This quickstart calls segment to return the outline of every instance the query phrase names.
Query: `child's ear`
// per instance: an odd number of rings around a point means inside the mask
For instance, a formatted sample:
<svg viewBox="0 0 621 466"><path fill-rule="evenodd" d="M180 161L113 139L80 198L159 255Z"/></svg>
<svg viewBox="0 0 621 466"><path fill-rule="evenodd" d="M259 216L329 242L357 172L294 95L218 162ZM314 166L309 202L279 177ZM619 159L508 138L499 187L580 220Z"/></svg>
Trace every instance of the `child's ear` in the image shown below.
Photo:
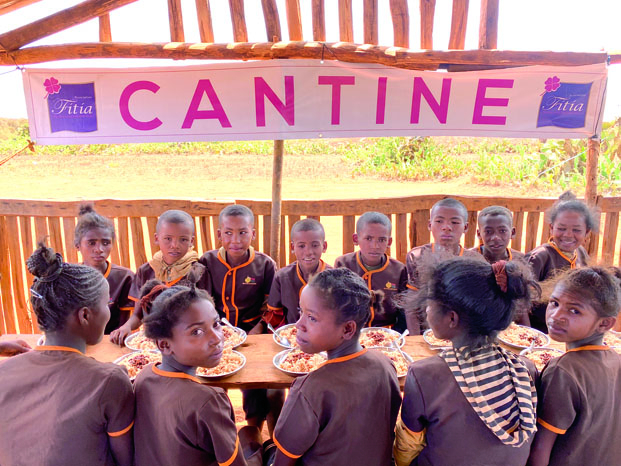
<svg viewBox="0 0 621 466"><path fill-rule="evenodd" d="M91 312L89 308L87 307L81 307L77 312L77 316L79 324L83 326L88 326L90 322L91 316Z"/></svg>
<svg viewBox="0 0 621 466"><path fill-rule="evenodd" d="M511 232L511 238L513 239L515 236L516 232L516 228L514 227L512 227Z"/></svg>
<svg viewBox="0 0 621 466"><path fill-rule="evenodd" d="M343 338L346 340L351 340L354 336L356 334L357 326L356 322L352 320L351 320L344 322L343 333Z"/></svg>
<svg viewBox="0 0 621 466"><path fill-rule="evenodd" d="M357 246L358 244L359 246L358 239L358 234L356 233L355 232L352 236L353 244Z"/></svg>
<svg viewBox="0 0 621 466"><path fill-rule="evenodd" d="M469 224L470 223L466 222L464 224L464 233L468 231Z"/></svg>
<svg viewBox="0 0 621 466"><path fill-rule="evenodd" d="M158 348L161 352L162 354L166 355L170 355L171 353L171 348L168 339L157 339L155 341Z"/></svg>
<svg viewBox="0 0 621 466"><path fill-rule="evenodd" d="M291 254L295 254L294 251L294 244L292 240L290 243L290 252Z"/></svg>
<svg viewBox="0 0 621 466"><path fill-rule="evenodd" d="M156 233L158 232L154 233L154 243L159 245L158 238L158 233Z"/></svg>
<svg viewBox="0 0 621 466"><path fill-rule="evenodd" d="M216 231L216 233L217 239L221 241L222 239L221 229L219 227Z"/></svg>
<svg viewBox="0 0 621 466"><path fill-rule="evenodd" d="M481 229L477 228L476 233L477 237L481 242L482 244L483 240L481 236L480 230Z"/></svg>
<svg viewBox="0 0 621 466"><path fill-rule="evenodd" d="M192 236L190 240L190 244L189 247L192 248L194 246L195 242L195 236Z"/></svg>
<svg viewBox="0 0 621 466"><path fill-rule="evenodd" d="M391 237L389 237L387 243L387 248L389 248L392 244L393 238Z"/></svg>
<svg viewBox="0 0 621 466"><path fill-rule="evenodd" d="M252 240L255 240L256 238L256 230L254 227L252 230Z"/></svg>
<svg viewBox="0 0 621 466"><path fill-rule="evenodd" d="M459 324L459 315L454 311L449 311L448 315L450 319L449 322L449 328L456 328Z"/></svg>
<svg viewBox="0 0 621 466"><path fill-rule="evenodd" d="M612 329L614 326L616 322L616 318L614 317L603 317L605 318L601 318L599 323L598 330L604 333Z"/></svg>
<svg viewBox="0 0 621 466"><path fill-rule="evenodd" d="M328 244L326 240L325 242L324 240L323 245L322 253L324 253L328 250L327 249Z"/></svg>

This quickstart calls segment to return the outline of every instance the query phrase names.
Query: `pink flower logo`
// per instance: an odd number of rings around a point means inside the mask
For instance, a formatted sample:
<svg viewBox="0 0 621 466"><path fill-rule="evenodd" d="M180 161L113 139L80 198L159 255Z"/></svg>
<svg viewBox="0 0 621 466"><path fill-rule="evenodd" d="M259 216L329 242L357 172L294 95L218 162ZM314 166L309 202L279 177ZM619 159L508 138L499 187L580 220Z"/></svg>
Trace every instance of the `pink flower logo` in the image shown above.
<svg viewBox="0 0 621 466"><path fill-rule="evenodd" d="M557 90L560 86L560 80L561 79L556 76L552 76L554 77L549 77L545 82L545 92L552 92Z"/></svg>
<svg viewBox="0 0 621 466"><path fill-rule="evenodd" d="M59 93L61 86L58 80L52 77L49 77L51 78L45 80L44 83L45 88L47 92L46 99L47 95Z"/></svg>

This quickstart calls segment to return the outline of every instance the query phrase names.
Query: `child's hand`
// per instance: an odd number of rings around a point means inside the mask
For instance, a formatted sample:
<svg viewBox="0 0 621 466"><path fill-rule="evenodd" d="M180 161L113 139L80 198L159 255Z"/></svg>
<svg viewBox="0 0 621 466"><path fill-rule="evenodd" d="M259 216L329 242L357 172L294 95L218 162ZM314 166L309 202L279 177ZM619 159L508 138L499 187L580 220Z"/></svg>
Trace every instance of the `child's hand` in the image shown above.
<svg viewBox="0 0 621 466"><path fill-rule="evenodd" d="M0 342L0 356L12 356L30 351L32 349L28 343L22 340L14 340L8 341Z"/></svg>
<svg viewBox="0 0 621 466"><path fill-rule="evenodd" d="M266 326L263 320L261 320L248 332L249 335L260 334L264 334L266 330Z"/></svg>
<svg viewBox="0 0 621 466"><path fill-rule="evenodd" d="M125 324L110 333L110 341L121 346L123 345L125 339L131 332L131 328Z"/></svg>

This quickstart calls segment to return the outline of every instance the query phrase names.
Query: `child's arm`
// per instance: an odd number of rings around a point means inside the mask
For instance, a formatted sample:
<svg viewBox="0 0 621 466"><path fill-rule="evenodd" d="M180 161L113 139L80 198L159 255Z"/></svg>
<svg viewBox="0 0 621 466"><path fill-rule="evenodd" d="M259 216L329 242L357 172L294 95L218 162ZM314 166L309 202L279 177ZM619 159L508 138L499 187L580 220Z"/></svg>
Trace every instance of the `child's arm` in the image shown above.
<svg viewBox="0 0 621 466"><path fill-rule="evenodd" d="M32 349L28 343L22 340L13 340L7 341L0 342L0 356L13 356L22 353L30 351Z"/></svg>
<svg viewBox="0 0 621 466"><path fill-rule="evenodd" d="M132 466L134 458L133 431L135 408L135 398L132 384L128 380L126 372L116 370L110 375L110 379L106 385L106 392L101 395L100 402L102 411L107 421L107 433L111 452L115 460L115 464L122 466Z"/></svg>
<svg viewBox="0 0 621 466"><path fill-rule="evenodd" d="M276 452L274 463L273 461L272 466L292 466L296 465L297 459L288 457L279 450L279 451Z"/></svg>
<svg viewBox="0 0 621 466"><path fill-rule="evenodd" d="M134 448L132 430L128 433L118 437L110 437L110 446L114 458L118 466L133 466L133 456Z"/></svg>
<svg viewBox="0 0 621 466"><path fill-rule="evenodd" d="M131 332L139 327L142 323L142 319L136 315L135 311L130 317L127 322L117 329L111 332L110 337L110 341L118 345L122 345L125 339Z"/></svg>
<svg viewBox="0 0 621 466"><path fill-rule="evenodd" d="M558 434L551 431L540 425L539 428L535 436L535 438L531 447L531 450L527 466L547 466L549 463L551 453Z"/></svg>
<svg viewBox="0 0 621 466"><path fill-rule="evenodd" d="M420 432L412 432L403 422L400 418L397 423L395 432L396 436L393 448L393 455L397 466L408 466L420 453L426 447L426 430L424 429Z"/></svg>

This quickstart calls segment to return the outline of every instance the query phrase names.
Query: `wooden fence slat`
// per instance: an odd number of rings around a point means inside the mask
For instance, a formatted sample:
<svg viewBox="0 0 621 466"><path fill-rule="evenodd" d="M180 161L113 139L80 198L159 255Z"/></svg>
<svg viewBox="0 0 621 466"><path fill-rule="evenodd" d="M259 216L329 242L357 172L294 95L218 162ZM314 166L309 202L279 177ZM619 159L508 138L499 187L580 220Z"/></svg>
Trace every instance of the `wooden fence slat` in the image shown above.
<svg viewBox="0 0 621 466"><path fill-rule="evenodd" d="M352 5L351 0L339 0L338 6L339 10L339 37L340 41L353 43L353 26Z"/></svg>
<svg viewBox="0 0 621 466"><path fill-rule="evenodd" d="M108 13L99 16L99 42L111 42L112 40L111 30L110 17Z"/></svg>
<svg viewBox="0 0 621 466"><path fill-rule="evenodd" d="M233 36L235 42L248 42L248 38L246 24L245 19L244 4L244 0L229 0L230 11L233 29Z"/></svg>
<svg viewBox="0 0 621 466"><path fill-rule="evenodd" d="M464 245L466 249L471 248L475 246L476 233L477 225L477 211L468 211L468 229L465 234L464 239Z"/></svg>
<svg viewBox="0 0 621 466"><path fill-rule="evenodd" d="M48 234L48 230L47 221L45 217L35 217L35 239L37 243L40 241L47 241Z"/></svg>
<svg viewBox="0 0 621 466"><path fill-rule="evenodd" d="M32 333L33 328L26 303L26 299L22 264L26 262L21 259L21 249L19 237L19 229L18 218L15 216L6 217L6 223L9 240L8 244L10 249L11 277L13 285L14 295L13 303L16 309L17 322L19 326L19 333Z"/></svg>
<svg viewBox="0 0 621 466"><path fill-rule="evenodd" d="M168 4L169 22L171 42L185 42L182 14L181 4L181 0L168 0Z"/></svg>
<svg viewBox="0 0 621 466"><path fill-rule="evenodd" d="M613 263L619 223L619 212L607 212L603 234L602 261L604 263L609 264Z"/></svg>
<svg viewBox="0 0 621 466"><path fill-rule="evenodd" d="M267 38L267 42L276 42L282 40L282 36L281 32L280 23L277 6L275 0L261 0L265 22Z"/></svg>
<svg viewBox="0 0 621 466"><path fill-rule="evenodd" d="M520 211L516 211L518 212L514 212L513 225L516 232L514 237L511 242L511 248L518 250L522 250L523 225L524 223L524 212Z"/></svg>
<svg viewBox="0 0 621 466"><path fill-rule="evenodd" d="M127 217L119 217L118 220L118 243L119 265L130 268L130 254L129 225L129 221ZM142 263L136 263L136 269L142 265Z"/></svg>
<svg viewBox="0 0 621 466"><path fill-rule="evenodd" d="M213 249L211 235L211 226L210 217L206 216L200 216L199 219L199 224L201 241L203 246L203 253Z"/></svg>
<svg viewBox="0 0 621 466"><path fill-rule="evenodd" d="M21 237L23 256L26 260L32 254L35 248L32 235L32 229L31 218L26 216L20 216L19 219L20 223ZM32 281L32 277L28 272L26 277L31 277L30 281Z"/></svg>
<svg viewBox="0 0 621 466"><path fill-rule="evenodd" d="M300 5L299 0L286 0L285 7L286 5L286 12L288 28L289 38L290 41L299 41L303 40L303 32L302 27Z"/></svg>
<svg viewBox="0 0 621 466"><path fill-rule="evenodd" d="M59 217L48 217L48 221L50 240L50 244L55 251L62 254L64 259L66 256L66 252L64 251L64 247L61 234L61 225Z"/></svg>
<svg viewBox="0 0 621 466"><path fill-rule="evenodd" d="M378 7L377 0L364 0L364 7L363 11L364 23L364 43L378 45Z"/></svg>
<svg viewBox="0 0 621 466"><path fill-rule="evenodd" d="M130 217L130 223L132 235L132 243L134 251L134 257L137 269L148 261L144 245L144 237L141 219L140 217Z"/></svg>
<svg viewBox="0 0 621 466"><path fill-rule="evenodd" d="M540 217L539 212L527 212L526 229L526 252L530 251L536 247L540 243L537 238L537 233Z"/></svg>
<svg viewBox="0 0 621 466"><path fill-rule="evenodd" d="M424 50L433 50L433 26L435 11L436 0L420 0L420 12L421 34L420 48Z"/></svg>
<svg viewBox="0 0 621 466"><path fill-rule="evenodd" d="M263 215L263 237L262 241L263 247L263 251L269 251L270 244L271 238L271 215ZM260 244L259 238L257 236L257 244ZM257 231L258 234L258 228ZM254 208L253 211L254 213Z"/></svg>
<svg viewBox="0 0 621 466"><path fill-rule="evenodd" d="M463 50L465 46L469 0L453 0L451 27L448 49L454 49Z"/></svg>
<svg viewBox="0 0 621 466"><path fill-rule="evenodd" d="M325 9L324 0L312 0L312 14L313 36L313 40L322 42L326 40L325 19Z"/></svg>
<svg viewBox="0 0 621 466"><path fill-rule="evenodd" d="M537 245L539 245L547 242L550 236L550 232L549 225L546 220L545 215L544 216L541 234L538 241ZM540 222L541 220L541 213L539 213Z"/></svg>
<svg viewBox="0 0 621 466"><path fill-rule="evenodd" d="M198 24L201 42L206 43L214 43L214 38L212 22L212 18L210 8L209 0L196 0L196 5Z"/></svg>
<svg viewBox="0 0 621 466"><path fill-rule="evenodd" d="M404 263L405 263L407 252L409 251L408 246L407 223L407 214L396 214L395 230L396 232L396 259Z"/></svg>
<svg viewBox="0 0 621 466"><path fill-rule="evenodd" d="M394 41L394 46L409 48L409 16L407 0L390 0L390 7L393 25Z"/></svg>
<svg viewBox="0 0 621 466"><path fill-rule="evenodd" d="M279 251L280 262L279 267L283 267L289 263L288 252L290 248L289 248L287 243L285 234L286 230L286 218L283 214L281 217L280 240Z"/></svg>
<svg viewBox="0 0 621 466"><path fill-rule="evenodd" d="M497 49L498 26L499 0L482 0L481 3L480 17L479 34L479 49Z"/></svg>
<svg viewBox="0 0 621 466"><path fill-rule="evenodd" d="M343 223L343 230L342 234L343 246L342 250L344 254L350 253L354 251L354 246L352 240L353 235L355 232L355 215L349 215L347 216L343 216L342 225Z"/></svg>
<svg viewBox="0 0 621 466"><path fill-rule="evenodd" d="M62 221L65 244L65 259L67 262L76 263L78 262L78 255L77 250L74 244L74 235L75 231L76 221L75 217L63 217Z"/></svg>
<svg viewBox="0 0 621 466"><path fill-rule="evenodd" d="M155 236L158 217L148 217L146 218L148 229L148 234L149 242L152 254L159 249L159 248L155 242Z"/></svg>
<svg viewBox="0 0 621 466"><path fill-rule="evenodd" d="M8 239L7 222L7 217L0 215L0 293L2 297L3 315L0 319L0 332L5 333L17 333L13 311L14 307L11 283L10 250Z"/></svg>
<svg viewBox="0 0 621 466"><path fill-rule="evenodd" d="M428 228L430 211L428 208L423 210L418 210L412 213L410 225L410 242L412 248L418 246L426 244L430 242L430 232Z"/></svg>

